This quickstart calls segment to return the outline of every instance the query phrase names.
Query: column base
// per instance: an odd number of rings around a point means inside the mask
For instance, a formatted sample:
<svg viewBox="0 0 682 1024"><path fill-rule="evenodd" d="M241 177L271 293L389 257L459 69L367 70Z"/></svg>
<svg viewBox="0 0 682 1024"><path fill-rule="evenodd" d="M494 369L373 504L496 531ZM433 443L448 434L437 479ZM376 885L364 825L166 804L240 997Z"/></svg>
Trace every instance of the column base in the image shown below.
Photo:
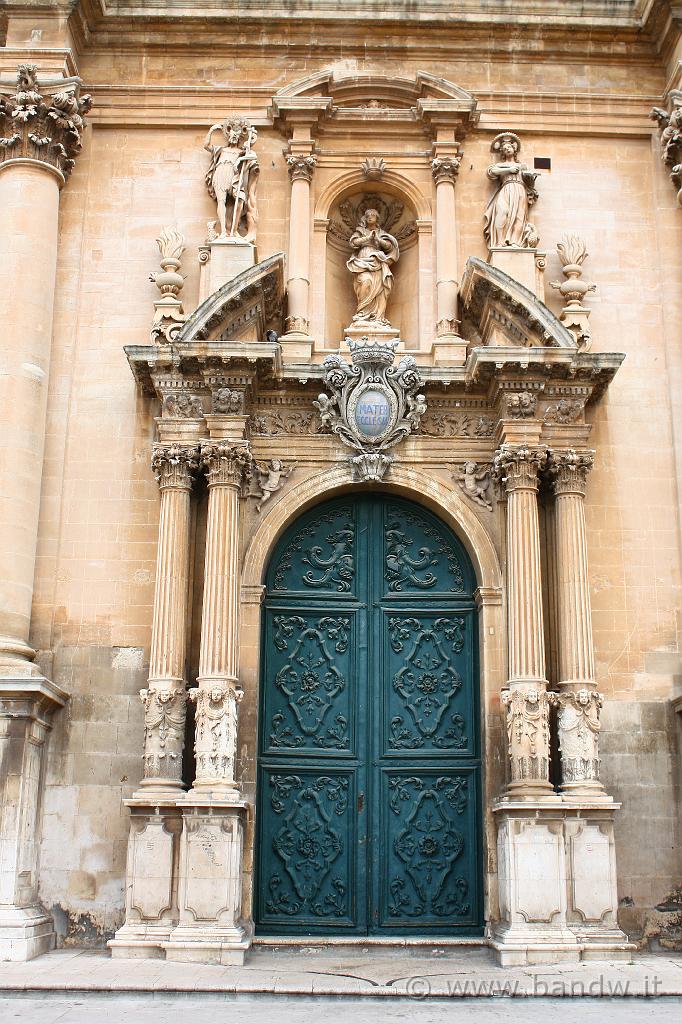
<svg viewBox="0 0 682 1024"><path fill-rule="evenodd" d="M168 940L172 930L172 926L161 926L150 923L139 922L138 924L126 923L116 933L115 938L108 941L107 945L111 952L112 958L124 958L165 959L164 943Z"/></svg>
<svg viewBox="0 0 682 1024"><path fill-rule="evenodd" d="M628 959L635 947L618 927L615 848L613 838L613 816L620 806L605 793L599 793L593 798L561 795L553 801L503 798L492 805L498 826L498 864L500 920L493 925L491 944L502 966L521 966L527 964L588 959Z"/></svg>
<svg viewBox="0 0 682 1024"><path fill-rule="evenodd" d="M166 959L171 961L240 966L244 964L248 952L252 944L252 932L243 926L233 928L219 929L211 927L186 927L178 926L173 932L167 942L163 943Z"/></svg>
<svg viewBox="0 0 682 1024"><path fill-rule="evenodd" d="M0 906L0 961L24 962L32 959L55 948L56 938L53 919L40 904L24 908L9 906Z"/></svg>

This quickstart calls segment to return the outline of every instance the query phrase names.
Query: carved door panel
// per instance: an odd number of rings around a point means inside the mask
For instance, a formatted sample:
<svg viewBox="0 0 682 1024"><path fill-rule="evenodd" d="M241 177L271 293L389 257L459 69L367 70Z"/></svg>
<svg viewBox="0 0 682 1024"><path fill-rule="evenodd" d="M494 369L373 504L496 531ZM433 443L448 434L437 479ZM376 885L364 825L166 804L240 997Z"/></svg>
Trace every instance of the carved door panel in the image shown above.
<svg viewBox="0 0 682 1024"><path fill-rule="evenodd" d="M298 521L280 543L269 570L264 616L263 669L260 733L256 920L260 933L354 934L403 932L474 933L480 928L479 773L475 623L472 570L462 546L446 527L422 508L384 495L365 495L320 505Z"/></svg>

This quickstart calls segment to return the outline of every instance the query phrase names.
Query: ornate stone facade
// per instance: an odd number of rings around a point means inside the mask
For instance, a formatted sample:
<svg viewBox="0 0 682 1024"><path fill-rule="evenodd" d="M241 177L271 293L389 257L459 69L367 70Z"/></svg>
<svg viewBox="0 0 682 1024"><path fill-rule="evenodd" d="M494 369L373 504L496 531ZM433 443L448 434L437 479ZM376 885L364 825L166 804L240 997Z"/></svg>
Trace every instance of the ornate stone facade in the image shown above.
<svg viewBox="0 0 682 1024"><path fill-rule="evenodd" d="M258 737L270 643L262 606L273 550L294 523L313 583L294 612L352 603L361 548L376 575L382 543L399 584L409 570L422 586L409 616L422 624L441 599L477 621L461 651L424 627L429 653L476 665L485 781L478 800L462 801L453 782L407 794L441 809L476 846L485 937L503 963L627 956L676 884L675 716L682 656L678 648L682 395L679 211L668 175L679 189L679 20L667 3L640 5L536 3L461 11L433 0L427 19L400 0L377 5L368 34L365 6L353 0L342 11L292 12L224 3L209 24L195 5L146 8L93 2L6 8L0 57L0 320L3 326L0 623L0 710L5 797L0 803L0 840L8 853L0 881L0 957L30 957L57 941L49 907L61 906L70 943L84 918L115 953L240 963L248 953L259 889L254 875L265 797ZM377 551L368 552L366 535L324 521L316 540L304 532L317 504L356 499L417 503L434 534L394 530L376 514ZM471 562L471 590L437 592L438 523L446 525ZM419 698L432 710L443 696L437 675L420 670ZM450 934L464 934L462 892L446 917ZM466 732L456 720L436 736L456 749ZM363 642L339 650L321 631L334 668ZM403 839L401 878L416 870ZM599 292L593 293L587 249L598 267ZM320 692L313 664L305 696ZM653 827L638 812L644 789ZM481 807L469 832L464 808ZM126 881L120 857L129 825ZM648 115L653 96L662 139ZM346 735L331 721L328 742ZM389 607L408 600L395 588Z"/></svg>

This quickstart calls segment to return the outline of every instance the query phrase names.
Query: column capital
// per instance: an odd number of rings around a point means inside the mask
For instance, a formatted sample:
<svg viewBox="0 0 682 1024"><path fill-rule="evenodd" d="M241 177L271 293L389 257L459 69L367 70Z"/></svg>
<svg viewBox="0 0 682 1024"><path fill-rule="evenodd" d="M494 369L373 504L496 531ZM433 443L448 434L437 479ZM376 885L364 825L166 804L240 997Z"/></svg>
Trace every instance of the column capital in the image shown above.
<svg viewBox="0 0 682 1024"><path fill-rule="evenodd" d="M201 465L206 473L209 487L218 486L228 486L241 489L252 464L252 457L249 445L246 441L237 444L221 441L201 442L200 457Z"/></svg>
<svg viewBox="0 0 682 1024"><path fill-rule="evenodd" d="M508 493L520 490L529 490L538 491L538 474L545 468L547 461L547 449L534 447L504 445L496 452L493 463L493 470L496 477L502 484Z"/></svg>
<svg viewBox="0 0 682 1024"><path fill-rule="evenodd" d="M550 755L550 741L549 710L557 701L557 695L538 688L514 686L501 694L501 702L505 707L512 783L547 785Z"/></svg>
<svg viewBox="0 0 682 1024"><path fill-rule="evenodd" d="M550 453L548 464L549 473L556 495L573 494L585 496L587 477L593 467L595 455L594 451L578 452L574 450L554 451Z"/></svg>
<svg viewBox="0 0 682 1024"><path fill-rule="evenodd" d="M13 161L31 162L43 166L57 175L63 184L75 165L75 158L81 149L81 139L85 124L84 118L92 106L91 96L80 93L81 80L74 77L60 81L58 90L44 96L39 89L36 64L22 63L17 67L17 84L12 94L5 85L0 88L0 167Z"/></svg>
<svg viewBox="0 0 682 1024"><path fill-rule="evenodd" d="M160 490L171 489L191 490L193 479L193 475L199 465L199 450L196 446L186 447L176 444L169 445L155 445L152 454L152 469L159 485Z"/></svg>
<svg viewBox="0 0 682 1024"><path fill-rule="evenodd" d="M436 185L446 182L450 182L454 185L460 169L462 157L459 155L451 156L435 157L431 162L432 174Z"/></svg>
<svg viewBox="0 0 682 1024"><path fill-rule="evenodd" d="M317 160L314 155L290 154L287 157L288 170L292 183L297 180L304 180L308 183L311 183Z"/></svg>

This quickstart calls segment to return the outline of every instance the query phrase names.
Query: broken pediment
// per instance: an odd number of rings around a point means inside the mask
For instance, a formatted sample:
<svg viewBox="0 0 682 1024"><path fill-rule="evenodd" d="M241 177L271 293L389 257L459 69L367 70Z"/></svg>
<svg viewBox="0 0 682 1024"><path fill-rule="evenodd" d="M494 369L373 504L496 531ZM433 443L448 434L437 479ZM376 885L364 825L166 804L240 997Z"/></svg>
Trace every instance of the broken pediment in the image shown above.
<svg viewBox="0 0 682 1024"><path fill-rule="evenodd" d="M578 349L575 335L566 328L550 309L528 289L507 274L476 257L470 257L466 265L460 288L464 330L469 332L468 338L474 345L528 348L532 347Z"/></svg>

